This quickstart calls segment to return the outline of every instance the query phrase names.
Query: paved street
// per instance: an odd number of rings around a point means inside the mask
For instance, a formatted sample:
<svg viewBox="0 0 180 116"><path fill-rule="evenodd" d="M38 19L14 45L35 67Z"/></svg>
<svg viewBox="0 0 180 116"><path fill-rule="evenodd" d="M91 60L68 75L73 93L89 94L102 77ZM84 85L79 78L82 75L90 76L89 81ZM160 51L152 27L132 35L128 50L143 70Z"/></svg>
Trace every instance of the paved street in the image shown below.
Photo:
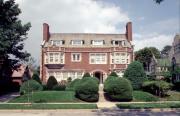
<svg viewBox="0 0 180 116"><path fill-rule="evenodd" d="M179 116L180 114L180 110L172 111L152 111L148 110L144 111L138 110L129 110L131 111L125 110L116 110L103 109L99 110L22 110L4 111L6 110L0 111L0 115L3 116Z"/></svg>

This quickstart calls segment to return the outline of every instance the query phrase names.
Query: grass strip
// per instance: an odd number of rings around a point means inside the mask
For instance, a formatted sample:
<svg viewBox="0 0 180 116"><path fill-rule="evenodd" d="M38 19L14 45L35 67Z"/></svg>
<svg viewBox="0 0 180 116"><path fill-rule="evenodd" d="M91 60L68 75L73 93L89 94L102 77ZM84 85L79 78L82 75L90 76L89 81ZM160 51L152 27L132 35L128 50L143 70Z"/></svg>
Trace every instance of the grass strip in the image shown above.
<svg viewBox="0 0 180 116"><path fill-rule="evenodd" d="M159 108L180 108L180 103L133 103L129 104L116 104L118 108L123 109L144 109Z"/></svg>
<svg viewBox="0 0 180 116"><path fill-rule="evenodd" d="M97 105L95 104L0 104L0 109L97 109Z"/></svg>

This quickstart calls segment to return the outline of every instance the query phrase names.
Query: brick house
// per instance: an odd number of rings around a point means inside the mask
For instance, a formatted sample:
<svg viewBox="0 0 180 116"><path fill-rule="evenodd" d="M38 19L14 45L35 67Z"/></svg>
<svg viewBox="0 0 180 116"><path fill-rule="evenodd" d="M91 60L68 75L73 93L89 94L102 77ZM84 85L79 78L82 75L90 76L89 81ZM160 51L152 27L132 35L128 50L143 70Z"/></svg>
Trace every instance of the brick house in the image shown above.
<svg viewBox="0 0 180 116"><path fill-rule="evenodd" d="M43 25L43 42L41 46L41 56L40 75L44 84L50 76L54 76L59 82L63 80L67 80L70 76L73 80L77 78L81 78L85 72L89 72L92 76L97 77L102 84L107 77L108 73L109 74L113 71L117 72L118 75L121 76L127 67L133 60L134 55L133 51L132 38L132 23L128 22L126 26L126 32L123 34L107 34L85 33L50 33L49 29L49 25L45 23Z"/></svg>

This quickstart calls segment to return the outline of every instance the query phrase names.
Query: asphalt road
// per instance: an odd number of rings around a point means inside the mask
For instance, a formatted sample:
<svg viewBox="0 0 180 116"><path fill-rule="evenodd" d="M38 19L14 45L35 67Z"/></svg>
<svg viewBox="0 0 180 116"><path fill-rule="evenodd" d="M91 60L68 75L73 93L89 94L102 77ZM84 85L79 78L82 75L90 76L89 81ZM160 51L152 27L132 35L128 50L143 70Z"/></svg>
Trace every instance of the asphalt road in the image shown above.
<svg viewBox="0 0 180 116"><path fill-rule="evenodd" d="M113 110L105 109L102 109L98 110L12 110L0 110L0 116L180 116L180 108L179 110L171 111L153 111L147 110L143 111L139 110Z"/></svg>

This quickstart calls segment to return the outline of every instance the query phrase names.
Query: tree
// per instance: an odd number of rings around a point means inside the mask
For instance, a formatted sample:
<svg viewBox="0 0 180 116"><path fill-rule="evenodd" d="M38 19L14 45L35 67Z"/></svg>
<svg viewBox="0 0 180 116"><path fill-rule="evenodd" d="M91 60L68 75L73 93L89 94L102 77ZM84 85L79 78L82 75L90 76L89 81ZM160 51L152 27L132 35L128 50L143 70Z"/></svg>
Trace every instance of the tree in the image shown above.
<svg viewBox="0 0 180 116"><path fill-rule="evenodd" d="M164 47L161 51L161 56L164 57L168 57L168 55L172 47L173 46L167 45L165 46Z"/></svg>
<svg viewBox="0 0 180 116"><path fill-rule="evenodd" d="M40 85L42 83L38 74L36 73L34 73L32 77L33 80L36 80Z"/></svg>
<svg viewBox="0 0 180 116"><path fill-rule="evenodd" d="M157 59L161 57L160 52L157 48L153 47L149 47L149 48L154 56L156 57L154 58L158 58Z"/></svg>
<svg viewBox="0 0 180 116"><path fill-rule="evenodd" d="M159 4L163 1L165 0L154 0L155 2Z"/></svg>
<svg viewBox="0 0 180 116"><path fill-rule="evenodd" d="M31 55L25 51L23 51L24 45L23 41L27 39L27 32L30 29L31 25L32 24L28 23L24 25L22 24L20 18L19 20L19 15L21 12L21 11L18 6L18 4L16 4L14 0L0 0L0 56L2 60L3 58L3 65L0 71L0 74L4 76L10 76L12 72L11 71L12 68L15 68L16 64L20 61L25 61Z"/></svg>
<svg viewBox="0 0 180 116"><path fill-rule="evenodd" d="M137 90L135 89L140 89L142 84L146 79L146 75L144 71L143 67L141 63L137 61L132 62L131 64L129 64L127 69L125 70L124 77L131 81L131 83L133 87L133 89Z"/></svg>
<svg viewBox="0 0 180 116"><path fill-rule="evenodd" d="M55 77L54 76L50 76L48 80L47 81L47 88L48 90L52 90L54 86L58 84L58 83Z"/></svg>
<svg viewBox="0 0 180 116"><path fill-rule="evenodd" d="M145 70L149 70L149 65L151 61L151 59L153 56L153 55L150 49L146 47L145 48L138 50L140 51L135 52L135 60L136 60L142 63Z"/></svg>

